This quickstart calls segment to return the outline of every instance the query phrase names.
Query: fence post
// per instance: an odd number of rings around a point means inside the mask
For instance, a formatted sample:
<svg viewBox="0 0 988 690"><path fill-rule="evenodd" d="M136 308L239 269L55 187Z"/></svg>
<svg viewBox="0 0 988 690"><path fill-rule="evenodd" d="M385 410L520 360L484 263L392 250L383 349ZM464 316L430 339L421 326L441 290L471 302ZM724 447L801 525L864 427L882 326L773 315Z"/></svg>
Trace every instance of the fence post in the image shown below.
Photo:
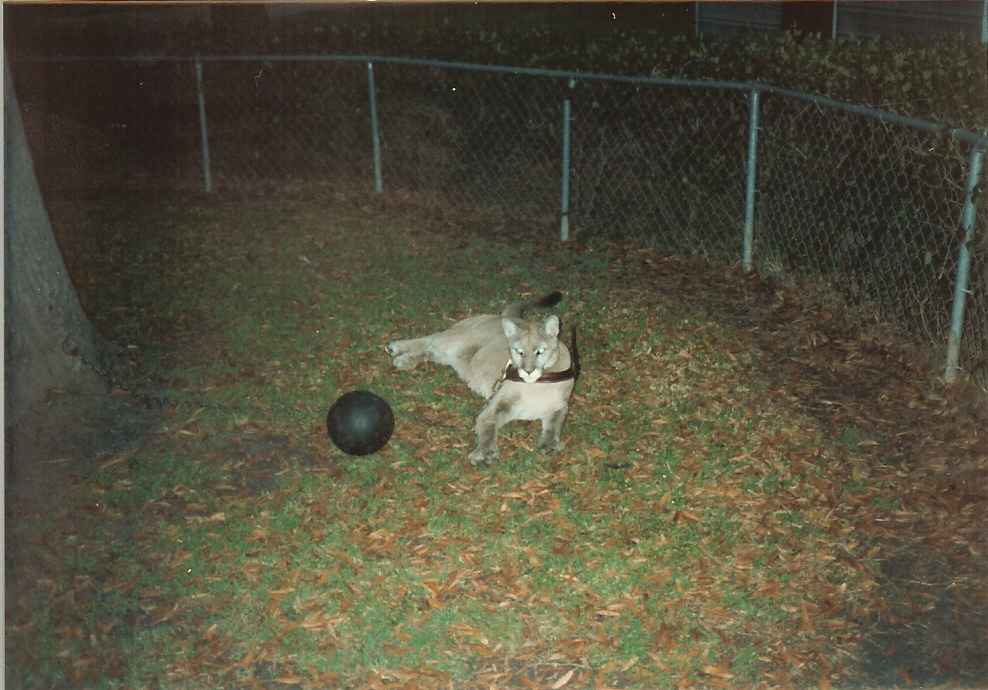
<svg viewBox="0 0 988 690"><path fill-rule="evenodd" d="M750 272L752 268L755 205L759 118L760 91L753 89L749 95L749 125L746 170L745 211L743 234L742 265L744 273Z"/></svg>
<svg viewBox="0 0 988 690"><path fill-rule="evenodd" d="M211 173L211 169L207 122L204 93L202 64L200 58L196 56L195 67L199 121L202 166L205 192L210 194L213 189Z"/></svg>
<svg viewBox="0 0 988 690"><path fill-rule="evenodd" d="M950 329L948 341L947 356L944 378L947 383L953 383L957 375L969 278L970 262L970 246L974 240L976 216L975 196L978 186L985 149L983 144L973 145L969 160L969 166L961 224L963 232L963 238L959 251Z"/></svg>
<svg viewBox="0 0 988 690"><path fill-rule="evenodd" d="M373 157L374 191L380 194L383 190L383 186L381 166L381 156L380 141L378 117L376 99L376 92L373 65L372 61L367 63L368 75L369 105L370 114Z"/></svg>
<svg viewBox="0 0 988 690"><path fill-rule="evenodd" d="M561 194L560 227L560 241L567 242L570 238L569 228L570 196L571 140L571 99L568 94L563 102L562 147ZM576 85L575 79L569 79L568 86L571 91Z"/></svg>

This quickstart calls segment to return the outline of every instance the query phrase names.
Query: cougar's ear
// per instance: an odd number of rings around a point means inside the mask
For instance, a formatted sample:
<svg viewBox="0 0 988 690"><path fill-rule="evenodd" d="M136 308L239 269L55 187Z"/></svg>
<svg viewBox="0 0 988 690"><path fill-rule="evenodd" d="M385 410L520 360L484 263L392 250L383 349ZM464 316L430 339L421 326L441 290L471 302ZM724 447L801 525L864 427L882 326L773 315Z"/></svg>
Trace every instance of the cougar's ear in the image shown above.
<svg viewBox="0 0 988 690"><path fill-rule="evenodd" d="M502 328L505 335L509 340L517 336L519 329L518 325L510 318L502 318Z"/></svg>
<svg viewBox="0 0 988 690"><path fill-rule="evenodd" d="M544 322L543 330L548 337L554 338L558 336L560 327L560 322L558 316L554 315L550 315Z"/></svg>

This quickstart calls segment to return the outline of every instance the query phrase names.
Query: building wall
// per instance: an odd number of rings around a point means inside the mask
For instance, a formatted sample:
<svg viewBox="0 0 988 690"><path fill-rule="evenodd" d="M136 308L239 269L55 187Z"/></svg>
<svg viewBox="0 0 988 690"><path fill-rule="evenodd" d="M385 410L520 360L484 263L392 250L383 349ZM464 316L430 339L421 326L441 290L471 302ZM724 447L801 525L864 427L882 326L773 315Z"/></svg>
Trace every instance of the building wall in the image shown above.
<svg viewBox="0 0 988 690"><path fill-rule="evenodd" d="M918 36L962 33L972 39L982 41L982 25L987 3L983 0L921 0L876 2L864 0L837 0L837 36L851 35L872 36L895 34Z"/></svg>
<svg viewBox="0 0 988 690"><path fill-rule="evenodd" d="M270 4L264 6L272 22L293 22L304 15L306 21L316 21L328 24L393 24L412 30L449 26L496 32L517 27L548 28L572 35L576 40L601 35L616 30L631 32L642 30L659 30L671 33L690 34L693 30L694 2L645 3L639 2L532 2L526 3L504 2L447 3L399 2L376 2L371 5L359 4L319 5L315 4Z"/></svg>
<svg viewBox="0 0 988 690"><path fill-rule="evenodd" d="M794 28L830 36L836 31L836 36L880 36L893 35L928 36L959 33L988 45L988 0L845 0L786 2L763 0L759 2L697 2L695 32L706 35L722 35L747 30L763 31ZM832 21L836 7L837 22Z"/></svg>
<svg viewBox="0 0 988 690"><path fill-rule="evenodd" d="M779 0L771 0L759 2L697 2L695 31L701 35L720 35L750 31L780 30L783 26L783 2Z"/></svg>

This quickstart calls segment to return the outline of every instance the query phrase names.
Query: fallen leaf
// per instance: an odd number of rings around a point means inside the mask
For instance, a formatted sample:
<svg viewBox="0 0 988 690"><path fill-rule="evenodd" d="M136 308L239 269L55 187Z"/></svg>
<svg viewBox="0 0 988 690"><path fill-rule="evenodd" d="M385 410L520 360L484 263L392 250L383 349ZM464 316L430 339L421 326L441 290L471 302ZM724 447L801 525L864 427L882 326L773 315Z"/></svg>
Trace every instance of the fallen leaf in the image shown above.
<svg viewBox="0 0 988 690"><path fill-rule="evenodd" d="M302 677L296 676L280 676L282 677L274 678L274 682L281 684L292 685L296 685L301 684L305 681Z"/></svg>
<svg viewBox="0 0 988 690"><path fill-rule="evenodd" d="M677 523L684 521L695 523L700 521L702 519L696 514L686 510L679 510L681 511L676 511L673 517L673 521Z"/></svg>
<svg viewBox="0 0 988 690"><path fill-rule="evenodd" d="M717 678L727 680L732 679L735 675L717 666L709 665L708 666L704 666L702 670L704 674Z"/></svg>
<svg viewBox="0 0 988 690"><path fill-rule="evenodd" d="M808 605L805 602L801 604L800 609L801 624L800 628L802 632L806 632L808 633L813 632L814 628L812 621L810 610Z"/></svg>
<svg viewBox="0 0 988 690"><path fill-rule="evenodd" d="M151 620L152 625L158 625L165 622L169 620L177 613L179 608L177 603L173 608L155 617Z"/></svg>
<svg viewBox="0 0 988 690"><path fill-rule="evenodd" d="M571 669L559 678L550 686L552 690L557 690L562 687L569 683L575 673L575 669Z"/></svg>

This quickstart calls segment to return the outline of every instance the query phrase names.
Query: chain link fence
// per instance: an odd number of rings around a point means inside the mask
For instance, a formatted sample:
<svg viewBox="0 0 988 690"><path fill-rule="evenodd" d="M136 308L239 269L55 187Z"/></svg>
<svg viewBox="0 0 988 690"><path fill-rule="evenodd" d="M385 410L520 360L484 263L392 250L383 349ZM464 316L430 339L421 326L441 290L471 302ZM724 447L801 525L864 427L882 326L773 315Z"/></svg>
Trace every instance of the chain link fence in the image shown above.
<svg viewBox="0 0 988 690"><path fill-rule="evenodd" d="M809 273L837 287L849 303L874 307L877 314L921 340L943 344L948 333L960 245L967 154L962 143L937 134L806 103L777 98L767 100L764 115L768 122L779 123L762 131L758 248L754 251L764 272ZM971 319L969 335L985 337L983 288L968 295ZM976 341L969 344L972 350L984 346Z"/></svg>
<svg viewBox="0 0 988 690"><path fill-rule="evenodd" d="M23 61L15 65L15 80L42 187L53 194L140 190L208 191L226 194L254 194L267 190L311 192L343 185L414 194L442 205L574 237L605 236L637 239L667 253L699 255L715 261L738 262L772 276L819 282L915 339L945 351L948 380L960 369L988 379L988 205L980 165L988 137L761 85L652 79L356 56L243 56L235 57ZM963 358L955 359L963 335Z"/></svg>
<svg viewBox="0 0 988 690"><path fill-rule="evenodd" d="M671 254L699 254L714 260L737 261L741 250L741 222L744 216L747 104L743 92L599 82L578 83L573 98L573 221L577 232L637 238Z"/></svg>

